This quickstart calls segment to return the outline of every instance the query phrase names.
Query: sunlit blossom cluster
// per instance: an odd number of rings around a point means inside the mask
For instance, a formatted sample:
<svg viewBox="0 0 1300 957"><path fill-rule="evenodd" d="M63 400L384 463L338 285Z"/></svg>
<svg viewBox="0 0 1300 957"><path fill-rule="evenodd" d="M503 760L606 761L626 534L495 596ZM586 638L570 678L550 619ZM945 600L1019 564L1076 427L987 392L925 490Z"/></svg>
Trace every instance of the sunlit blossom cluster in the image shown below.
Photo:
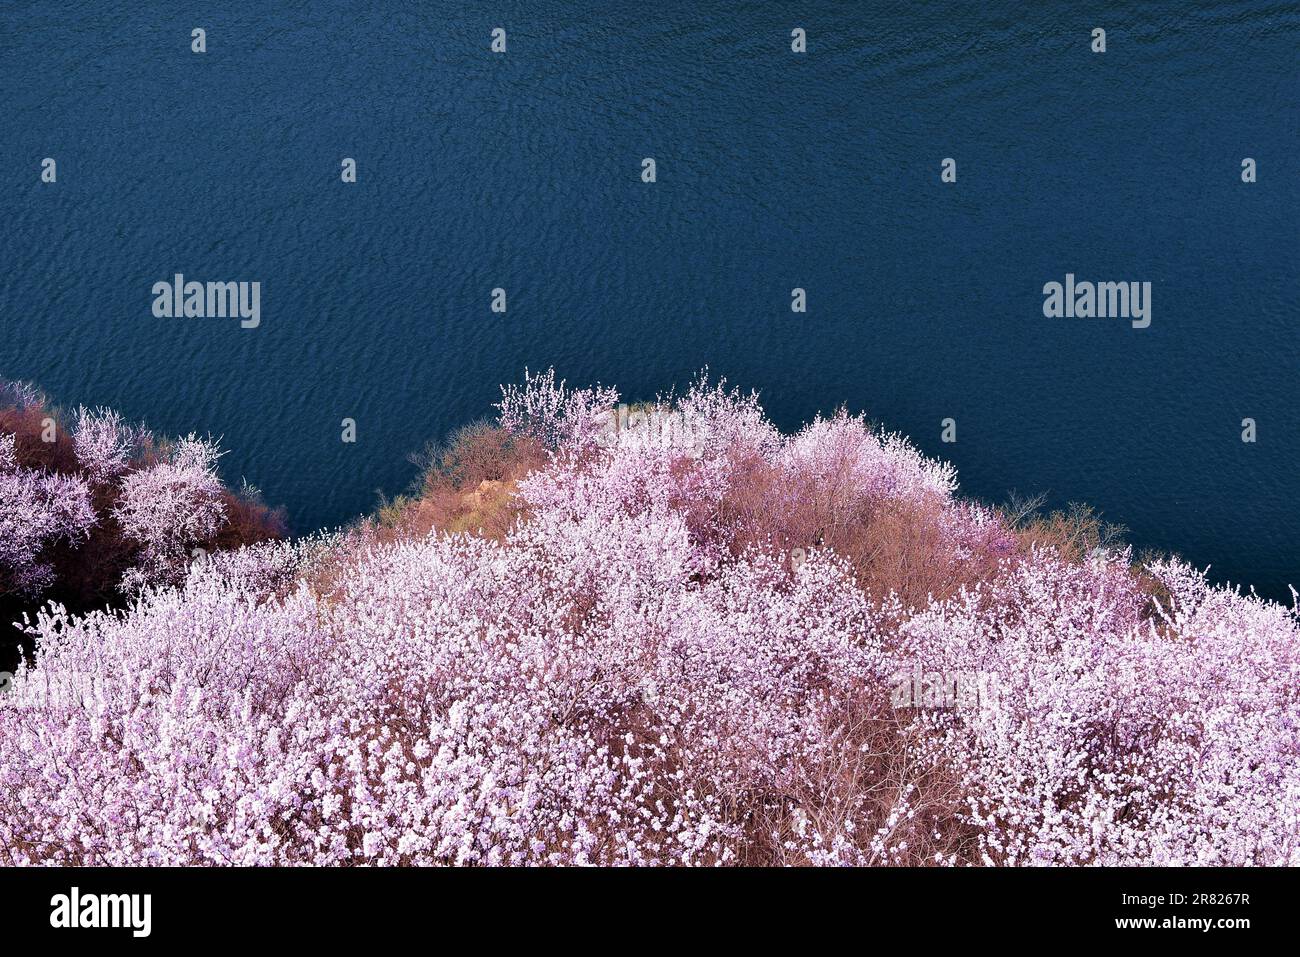
<svg viewBox="0 0 1300 957"><path fill-rule="evenodd" d="M174 581L184 574L195 546L216 534L226 516L222 495L223 486L216 473L216 463L220 454L215 442L190 435L174 443L167 457L128 475L121 482L120 497L113 512L126 536L140 546L140 563L124 577L124 588L133 589L147 584Z"/></svg>
<svg viewBox="0 0 1300 957"><path fill-rule="evenodd" d="M546 443L551 458L513 490L525 507L504 538L438 533L389 541L364 526L338 539L251 547L190 565L185 578L144 589L124 612L75 616L53 606L31 626L39 651L0 703L0 862L99 864L951 864L1300 863L1300 626L1290 609L1215 587L1177 561L1136 570L1121 551L1074 563L1041 546L1022 548L1000 512L958 500L953 470L843 412L782 437L753 398L704 382L668 401L696 430L693 455L657 442L598 442L614 390L569 390L549 373L504 391L500 424ZM926 548L982 577L918 604L865 583L862 558L826 547L838 528L905 505L904 515L938 513ZM993 676L1000 692L977 710L891 707L894 675L911 667ZM146 499L192 503L206 486L213 453L182 451L122 520L153 529ZM793 541L788 515L811 497L818 541ZM176 550L209 520L201 515L176 536L152 535ZM113 441L93 442L111 473Z"/></svg>

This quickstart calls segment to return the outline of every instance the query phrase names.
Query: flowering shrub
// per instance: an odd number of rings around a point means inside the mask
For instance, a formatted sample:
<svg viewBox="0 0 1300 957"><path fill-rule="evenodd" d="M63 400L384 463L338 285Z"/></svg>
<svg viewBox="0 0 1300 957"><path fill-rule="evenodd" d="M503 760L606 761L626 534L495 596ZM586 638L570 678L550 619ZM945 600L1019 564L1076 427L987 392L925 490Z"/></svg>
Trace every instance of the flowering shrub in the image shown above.
<svg viewBox="0 0 1300 957"><path fill-rule="evenodd" d="M222 495L223 489L214 469L220 453L215 443L198 439L192 434L174 444L168 458L129 475L122 482L120 495L114 513L126 537L139 545L141 550L140 564L124 575L123 586L130 589L154 582L175 581L183 574L188 562L190 548L213 537L226 518Z"/></svg>
<svg viewBox="0 0 1300 957"><path fill-rule="evenodd" d="M690 453L656 442L601 443L600 423L618 397L610 390L569 391L549 373L503 394L501 435L521 436L536 469L512 482L511 522L494 534L395 534L367 524L340 539L244 548L197 563L173 585L144 588L125 611L76 615L50 605L29 628L41 651L0 701L0 862L28 864L796 864L1299 863L1300 627L1292 610L1209 586L1200 574L1171 560L1138 572L1116 551L1073 562L1038 542L1025 548L1000 514L956 499L953 472L843 413L786 439L764 420L756 399L702 382L673 402L702 440ZM894 705L890 692L897 672L911 667L991 676L1001 692L972 710ZM178 543L201 531L213 452L190 448L151 479L180 513ZM477 458L460 493L487 509ZM469 449L510 448L480 430ZM143 506L128 519L154 528Z"/></svg>
<svg viewBox="0 0 1300 957"><path fill-rule="evenodd" d="M0 434L0 592L37 593L49 584L53 574L52 567L41 557L47 546L58 541L74 543L84 539L95 518L88 485L79 477L46 473L18 466L14 435Z"/></svg>
<svg viewBox="0 0 1300 957"><path fill-rule="evenodd" d="M77 411L73 434L73 440L78 463L90 481L101 485L117 478L128 470L133 452L149 444L152 438L146 430L129 428L115 411L105 409L91 410L81 407Z"/></svg>
<svg viewBox="0 0 1300 957"><path fill-rule="evenodd" d="M587 449L597 441L602 428L602 416L617 400L616 390L598 387L579 390L568 389L564 381L556 383L554 369L535 375L525 372L525 383L521 386L507 386L502 388L503 396L498 406L501 425L506 431L530 436L551 450L562 449L568 452Z"/></svg>

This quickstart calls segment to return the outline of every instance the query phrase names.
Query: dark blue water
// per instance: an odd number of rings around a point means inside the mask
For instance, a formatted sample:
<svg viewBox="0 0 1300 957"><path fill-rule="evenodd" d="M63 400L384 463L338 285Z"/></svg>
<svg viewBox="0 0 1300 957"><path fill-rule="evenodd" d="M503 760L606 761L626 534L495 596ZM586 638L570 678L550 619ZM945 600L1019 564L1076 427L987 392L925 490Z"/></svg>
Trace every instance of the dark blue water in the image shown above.
<svg viewBox="0 0 1300 957"><path fill-rule="evenodd" d="M1138 545L1178 551L1223 577L1283 595L1286 580L1300 582L1300 348L1296 336L1300 3L1101 4L998 2L941 4L526 2L488 4L9 2L0 9L0 375L35 380L62 402L111 405L165 433L199 430L225 437L227 479L245 478L288 507L296 531L346 521L414 478L405 454L490 411L500 383L553 364L569 381L617 383L634 399L689 380L701 366L763 392L768 410L785 429L845 402L957 464L967 493L998 502L1012 489L1094 504ZM262 326L243 331L235 319L154 319L151 286L179 271L191 279L262 282ZM1152 282L1152 321L1044 319L1042 286L1070 272L1083 280ZM340 443L341 418L357 420L358 444ZM57 159L58 183L40 184L40 161ZM341 158L358 160L358 183L340 182ZM508 313L489 311L492 288L507 289ZM641 158L656 158L658 183L641 183ZM507 54L488 51L495 26L507 29ZM808 30L808 53L790 52L794 26ZM942 158L957 159L958 182L940 183ZM1090 52L1090 30L1107 29L1107 53ZM808 313L790 312L794 286L807 289ZM190 30L206 28L208 52L191 53ZM1241 182L1242 158L1258 161L1258 183ZM1242 418L1258 421L1258 443L1241 442ZM957 420L957 443L939 441L943 418Z"/></svg>

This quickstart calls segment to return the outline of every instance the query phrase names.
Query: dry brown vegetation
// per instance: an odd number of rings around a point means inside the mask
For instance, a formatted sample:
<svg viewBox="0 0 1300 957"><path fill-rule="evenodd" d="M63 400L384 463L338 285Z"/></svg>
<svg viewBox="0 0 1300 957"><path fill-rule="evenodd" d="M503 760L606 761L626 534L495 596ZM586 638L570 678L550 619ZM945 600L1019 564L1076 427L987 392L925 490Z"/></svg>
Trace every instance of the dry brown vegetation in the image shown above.
<svg viewBox="0 0 1300 957"><path fill-rule="evenodd" d="M451 534L462 532L500 540L523 512L523 505L514 494L518 481L547 461L546 449L530 438L514 436L495 426L481 423L459 430L444 447L431 447L413 459L425 469L415 493L384 503L369 528L379 542L407 537L428 535L432 530Z"/></svg>

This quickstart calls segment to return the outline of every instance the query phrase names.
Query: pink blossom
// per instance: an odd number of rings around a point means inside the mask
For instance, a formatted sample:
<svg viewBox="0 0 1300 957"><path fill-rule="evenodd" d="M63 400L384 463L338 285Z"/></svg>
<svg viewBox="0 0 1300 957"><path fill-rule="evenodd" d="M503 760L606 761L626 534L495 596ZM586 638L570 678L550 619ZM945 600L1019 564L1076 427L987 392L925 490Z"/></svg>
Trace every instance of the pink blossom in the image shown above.
<svg viewBox="0 0 1300 957"><path fill-rule="evenodd" d="M49 583L51 570L44 556L48 546L61 541L74 543L84 538L95 519L88 485L79 477L43 472L18 466L15 439L12 434L0 434L0 592L37 593Z"/></svg>
<svg viewBox="0 0 1300 957"><path fill-rule="evenodd" d="M124 580L123 587L131 591L147 582L175 582L187 566L192 547L211 538L225 521L225 508L221 498L223 488L214 468L220 452L215 443L197 438L192 434L175 443L168 458L140 471L132 472L122 480L120 497L114 513L126 536L140 545L142 550L140 566Z"/></svg>
<svg viewBox="0 0 1300 957"><path fill-rule="evenodd" d="M79 465L93 483L102 484L117 478L127 471L132 451L149 435L145 432L127 427L118 413L107 409L90 410L82 406L78 410L73 431L74 445Z"/></svg>
<svg viewBox="0 0 1300 957"><path fill-rule="evenodd" d="M691 415L704 439L696 455L655 441L601 442L601 419L619 398L612 390L570 391L550 373L504 392L501 422L550 443L551 461L519 484L523 517L499 540L449 533L387 541L365 528L334 538L240 549L172 575L186 548L220 525L215 446L190 439L154 468L124 476L122 517L159 571L125 611L77 616L52 605L29 626L42 651L0 702L0 862L18 864L681 864L1300 864L1300 625L1293 610L1207 584L1203 575L1173 560L1139 570L1118 550L1075 564L1046 548L1024 549L998 512L958 499L953 471L843 413L784 438L765 420L755 398L702 382L664 406ZM989 564L981 581L915 608L860 585L848 556L813 547L801 563L762 543L741 548L727 508L753 461L827 494L830 512L915 501L940 510L942 546ZM986 675L999 692L972 710L890 705L895 674L910 668ZM15 472L0 442L0 480Z"/></svg>

